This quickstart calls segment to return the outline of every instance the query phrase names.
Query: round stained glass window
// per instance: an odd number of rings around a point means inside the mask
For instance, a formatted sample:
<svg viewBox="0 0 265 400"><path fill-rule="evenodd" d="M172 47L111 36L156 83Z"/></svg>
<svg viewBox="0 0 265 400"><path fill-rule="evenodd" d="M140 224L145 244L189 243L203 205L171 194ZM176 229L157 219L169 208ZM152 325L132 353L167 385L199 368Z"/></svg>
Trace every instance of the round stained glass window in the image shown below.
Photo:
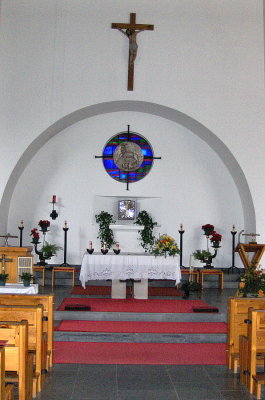
<svg viewBox="0 0 265 400"><path fill-rule="evenodd" d="M142 136L134 132L130 132L128 128L128 132L122 132L112 137L107 143L104 148L102 157L105 170L115 180L126 183L132 183L140 180L148 174L153 164L153 151L149 142Z"/></svg>

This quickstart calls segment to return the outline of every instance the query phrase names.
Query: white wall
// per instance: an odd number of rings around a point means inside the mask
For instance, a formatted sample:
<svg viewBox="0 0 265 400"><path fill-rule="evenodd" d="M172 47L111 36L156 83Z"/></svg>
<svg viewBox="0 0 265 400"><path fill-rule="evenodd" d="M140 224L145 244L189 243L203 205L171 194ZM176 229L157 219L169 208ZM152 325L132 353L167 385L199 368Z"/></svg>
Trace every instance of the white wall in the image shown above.
<svg viewBox="0 0 265 400"><path fill-rule="evenodd" d="M1 71L2 88L0 132L1 138L1 156L0 195L4 192L8 180L15 165L33 140L58 119L81 108L106 101L121 100L141 100L168 106L180 111L200 122L220 138L236 158L246 177L252 194L257 220L257 230L261 235L261 242L265 240L264 185L260 185L260 177L264 175L264 89L263 0L192 0L122 1L46 0L2 0L1 7L2 48ZM204 223L213 223L225 237L218 261L230 267L230 227L235 222L241 229L243 222L241 201L231 177L213 151L192 133L174 123L143 113L115 113L92 118L72 126L53 138L34 157L24 171L15 188L8 217L8 230L14 232L19 220L24 217L28 231L41 218L50 213L50 195L55 194L60 197L59 217L50 234L54 241L62 241L62 223L66 217L69 222L69 260L77 263L89 237L96 236L95 227L90 225L93 214L93 200L95 194L124 195L124 187L109 178L94 155L99 153L110 136L124 129L129 122L133 129L149 139L158 155L162 155L162 160L156 162L149 176L139 183L132 185L130 192L135 196L161 196L161 229L176 236L179 223L184 223L186 230L184 238L186 260L191 249L203 246L200 227ZM110 28L112 22L127 22L130 12L136 12L138 23L154 23L155 31L138 34L139 51L135 66L135 91L126 91L128 44L127 39L117 31ZM3 210L8 210L8 204L2 203ZM123 242L125 249L129 240ZM2 211L2 226L5 216Z"/></svg>
<svg viewBox="0 0 265 400"><path fill-rule="evenodd" d="M100 242L96 239L98 228L93 216L102 210L112 213L116 199L102 196L115 196L150 197L150 201L138 199L139 208L148 210L160 226L156 230L156 234L168 233L179 241L178 227L183 223L186 232L184 236L184 264L188 263L190 253L199 248L205 248L206 242L202 235L201 224L212 223L223 236L222 248L216 261L219 266L231 266L231 236L230 232L233 222L239 229L243 227L242 211L238 194L233 181L221 161L206 144L189 131L174 123L157 117L137 113L121 112L87 119L65 130L47 143L36 155L24 172L15 189L10 208L9 229L15 228L21 218L26 221L25 242L29 244L30 239L29 234L31 229L37 226L39 219L49 219L52 194L56 194L59 201L58 208L59 217L52 224L47 240L63 245L63 224L66 219L69 224L69 233L68 253L69 261L78 264L83 253L88 246L89 240L93 240L96 250L100 250ZM101 155L103 147L111 136L126 129L129 122L131 129L143 135L151 142L156 156L161 156L162 160L156 160L148 176L140 181L129 185L129 193L126 189L126 185L111 179L105 171L101 159L95 159L94 155ZM115 231L115 239L119 241L123 251L141 251L137 237L137 231ZM56 260L62 259L62 253Z"/></svg>

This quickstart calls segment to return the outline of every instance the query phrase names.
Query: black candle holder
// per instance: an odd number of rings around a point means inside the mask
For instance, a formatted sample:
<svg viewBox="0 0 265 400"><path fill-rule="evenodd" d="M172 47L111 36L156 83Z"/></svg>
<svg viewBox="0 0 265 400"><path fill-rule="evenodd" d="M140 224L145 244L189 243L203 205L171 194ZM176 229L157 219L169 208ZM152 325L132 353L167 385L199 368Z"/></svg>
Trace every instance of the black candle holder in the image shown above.
<svg viewBox="0 0 265 400"><path fill-rule="evenodd" d="M57 212L54 208L54 206L56 203L56 202L53 198L52 202L49 203L53 205L52 213L51 211L50 217L54 220L58 217L58 213Z"/></svg>
<svg viewBox="0 0 265 400"><path fill-rule="evenodd" d="M237 271L239 274L240 272L239 268L235 266L235 236L237 233L237 231L231 231L232 239L232 266L228 268L228 273L234 273L234 271Z"/></svg>
<svg viewBox="0 0 265 400"><path fill-rule="evenodd" d="M184 231L181 227L179 231L178 231L180 235L180 254L179 252L180 258L180 267L183 268L187 268L182 265L183 247L183 235L185 231L185 229Z"/></svg>
<svg viewBox="0 0 265 400"><path fill-rule="evenodd" d="M87 249L87 251L89 254L93 254L94 250L95 249Z"/></svg>
<svg viewBox="0 0 265 400"><path fill-rule="evenodd" d="M120 254L120 249L113 249L113 250L116 255Z"/></svg>
<svg viewBox="0 0 265 400"><path fill-rule="evenodd" d="M69 266L69 265L66 260L67 258L67 233L69 229L67 226L65 226L63 227L64 235L64 262L59 266Z"/></svg>
<svg viewBox="0 0 265 400"><path fill-rule="evenodd" d="M23 238L23 234L24 226L18 226L18 228L20 231L20 247L22 247Z"/></svg>
<svg viewBox="0 0 265 400"><path fill-rule="evenodd" d="M103 249L102 247L101 252L103 255L104 255L108 253L108 249Z"/></svg>

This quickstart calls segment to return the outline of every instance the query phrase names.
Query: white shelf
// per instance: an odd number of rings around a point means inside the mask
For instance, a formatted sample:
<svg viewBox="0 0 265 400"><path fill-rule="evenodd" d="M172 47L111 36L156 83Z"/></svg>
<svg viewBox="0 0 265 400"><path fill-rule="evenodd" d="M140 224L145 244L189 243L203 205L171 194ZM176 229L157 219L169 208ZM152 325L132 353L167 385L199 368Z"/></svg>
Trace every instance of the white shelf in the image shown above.
<svg viewBox="0 0 265 400"><path fill-rule="evenodd" d="M144 228L143 226L121 224L110 224L110 229L115 230L133 230L137 231L145 229Z"/></svg>

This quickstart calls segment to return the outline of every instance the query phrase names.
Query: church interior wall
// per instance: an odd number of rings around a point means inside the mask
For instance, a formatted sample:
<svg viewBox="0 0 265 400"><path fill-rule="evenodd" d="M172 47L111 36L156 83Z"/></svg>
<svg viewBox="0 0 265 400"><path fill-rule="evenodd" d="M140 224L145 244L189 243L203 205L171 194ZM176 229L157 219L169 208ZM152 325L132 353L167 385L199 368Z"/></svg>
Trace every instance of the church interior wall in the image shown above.
<svg viewBox="0 0 265 400"><path fill-rule="evenodd" d="M145 101L164 105L180 111L200 122L215 134L230 150L238 162L247 180L254 203L258 231L265 240L264 189L260 184L260 176L264 175L264 79L263 2L259 0L209 1L188 0L146 1L85 1L21 0L17 1L1 0L1 26L4 39L2 46L2 63L3 99L1 103L1 162L0 193L3 194L13 169L25 151L43 131L61 118L84 107L106 101L125 100ZM93 219L95 195L121 196L125 188L109 178L99 161L92 158L99 153L109 137L131 125L133 129L147 137L157 152L163 155L162 161L156 161L149 175L142 181L130 186L133 196L161 197L160 209L161 230L176 236L179 223L185 224L185 260L193 249L203 246L200 227L204 223L220 224L220 231L226 236L218 262L230 266L230 229L233 222L239 227L244 227L241 200L233 180L217 155L193 133L178 125L147 114L118 112L82 121L64 130L44 145L28 164L17 183L9 207L8 230L14 231L20 218L24 219L28 230L50 210L48 202L54 192L59 197L60 215L50 234L52 241L62 241L62 224L65 218L71 222L69 256L70 260L77 263L90 237L94 240L96 233L95 225L88 226ZM155 24L154 31L141 33L138 37L139 50L135 65L135 91L126 91L128 48L127 38L110 28L112 22L128 22L130 12L137 12L137 22ZM124 249L136 232L117 233L117 237L121 242L124 236ZM176 209L175 218L171 218L171 209ZM162 188L157 186L157 181L164 182Z"/></svg>
<svg viewBox="0 0 265 400"><path fill-rule="evenodd" d="M69 240L68 247L69 261L78 264L82 255L88 246L89 240L93 241L96 251L101 250L97 234L98 227L95 221L95 214L102 210L113 213L118 198L135 198L139 209L146 209L159 225L155 231L156 235L167 233L179 240L178 228L182 222L185 229L184 260L188 264L190 254L198 248L205 248L207 242L202 234L201 224L212 223L223 236L222 249L215 261L229 268L231 260L231 221L239 227L245 226L239 194L231 176L220 159L205 142L183 127L170 121L142 113L128 112L102 115L81 121L58 134L39 150L24 171L16 186L10 206L9 228L15 226L22 217L25 222L25 243L30 243L30 230L35 227L40 219L46 219L51 211L51 197L54 192L58 200L57 210L60 216L53 222L46 241L63 243L63 226L66 219L69 225ZM156 160L149 174L143 180L129 185L129 191L126 190L126 185L112 180L104 170L101 159L95 159L95 155L101 155L104 146L110 137L119 132L126 130L129 121L131 129L145 136L152 144L155 156L161 156L162 160ZM139 244L137 230L130 231L113 231L123 251L142 251ZM60 254L56 259L60 263Z"/></svg>

